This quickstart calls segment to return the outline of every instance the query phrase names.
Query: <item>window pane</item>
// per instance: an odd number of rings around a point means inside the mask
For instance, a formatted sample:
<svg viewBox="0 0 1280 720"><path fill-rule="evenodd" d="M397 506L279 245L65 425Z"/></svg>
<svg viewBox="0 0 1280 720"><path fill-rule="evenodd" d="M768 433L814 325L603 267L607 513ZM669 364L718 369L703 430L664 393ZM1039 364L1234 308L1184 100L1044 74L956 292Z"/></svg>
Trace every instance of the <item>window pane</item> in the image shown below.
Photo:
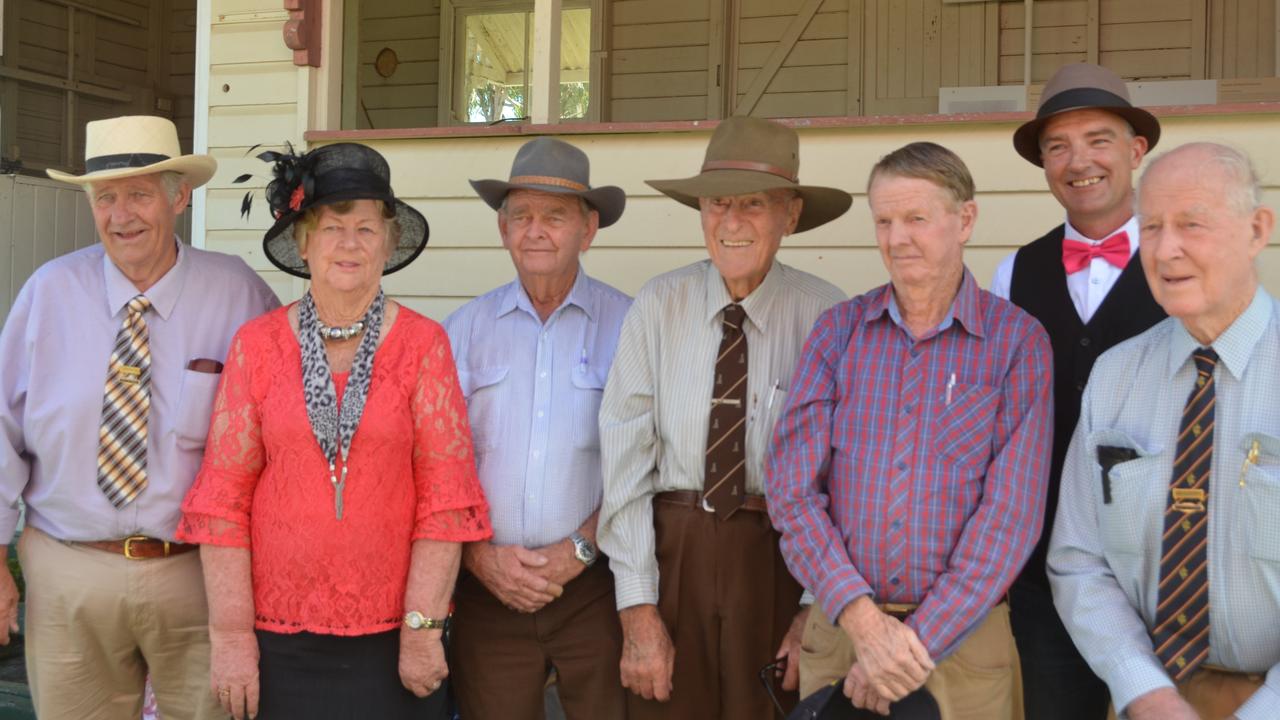
<svg viewBox="0 0 1280 720"><path fill-rule="evenodd" d="M466 117L469 122L492 122L502 119L520 118L527 115L527 88L525 72L531 17L528 12L472 14L466 18L462 60L464 64L462 75Z"/></svg>
<svg viewBox="0 0 1280 720"><path fill-rule="evenodd" d="M590 96L589 87L591 36L590 8L564 8L562 12L561 39L560 116L565 119L578 119L587 117Z"/></svg>

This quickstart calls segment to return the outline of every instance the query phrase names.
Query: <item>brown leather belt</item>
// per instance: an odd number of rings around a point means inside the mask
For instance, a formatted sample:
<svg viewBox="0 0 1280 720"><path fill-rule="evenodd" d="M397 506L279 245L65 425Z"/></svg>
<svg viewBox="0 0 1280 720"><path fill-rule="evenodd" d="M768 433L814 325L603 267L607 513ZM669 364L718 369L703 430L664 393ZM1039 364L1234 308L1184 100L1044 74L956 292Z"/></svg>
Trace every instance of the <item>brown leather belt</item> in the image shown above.
<svg viewBox="0 0 1280 720"><path fill-rule="evenodd" d="M656 501L688 507L713 512L713 508L703 503L703 494L697 491L687 490L676 490L658 493L653 497ZM758 495L746 495L744 502L739 509L755 512L767 513L767 505L764 496Z"/></svg>
<svg viewBox="0 0 1280 720"><path fill-rule="evenodd" d="M884 603L877 603L877 607L884 613L901 620L908 618L918 607L918 603L900 603L886 602Z"/></svg>
<svg viewBox="0 0 1280 720"><path fill-rule="evenodd" d="M138 535L118 540L83 542L74 542L74 544L123 556L132 560L142 560L168 557L182 554L198 549L199 545L173 542Z"/></svg>

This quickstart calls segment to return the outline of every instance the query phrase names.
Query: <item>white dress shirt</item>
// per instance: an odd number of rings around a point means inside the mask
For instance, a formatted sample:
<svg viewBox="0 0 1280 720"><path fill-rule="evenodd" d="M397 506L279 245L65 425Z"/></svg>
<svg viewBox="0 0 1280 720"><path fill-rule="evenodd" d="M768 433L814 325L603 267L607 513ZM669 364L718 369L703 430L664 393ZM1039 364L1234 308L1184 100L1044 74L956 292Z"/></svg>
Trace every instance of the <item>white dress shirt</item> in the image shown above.
<svg viewBox="0 0 1280 720"><path fill-rule="evenodd" d="M1088 323L1123 272L1124 267L1117 267L1100 257L1095 257L1089 262L1088 266L1065 277L1069 294L1082 323ZM1003 259L993 277L989 291L1003 299L1009 299L1011 282L1017 253L1017 250ZM1127 232L1130 248L1129 259L1139 250L1139 231L1137 217L1133 216L1115 232ZM1074 228L1068 219L1064 228L1064 239L1080 241L1093 245L1102 244L1107 238L1096 239L1088 238Z"/></svg>

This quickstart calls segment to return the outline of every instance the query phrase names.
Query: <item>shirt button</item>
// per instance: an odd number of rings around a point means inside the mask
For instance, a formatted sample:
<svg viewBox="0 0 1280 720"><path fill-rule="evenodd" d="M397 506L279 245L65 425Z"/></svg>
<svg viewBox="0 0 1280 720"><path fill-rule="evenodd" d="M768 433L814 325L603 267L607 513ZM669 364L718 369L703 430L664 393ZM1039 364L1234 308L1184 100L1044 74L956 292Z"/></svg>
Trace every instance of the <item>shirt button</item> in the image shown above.
<svg viewBox="0 0 1280 720"><path fill-rule="evenodd" d="M910 356L913 358L918 357L919 353L919 349L913 348L909 351Z"/></svg>
<svg viewBox="0 0 1280 720"><path fill-rule="evenodd" d="M532 456L536 458L539 456L539 451L537 450L533 450L532 452Z"/></svg>
<svg viewBox="0 0 1280 720"><path fill-rule="evenodd" d="M895 530L900 529L903 523L899 520L894 520L891 524L891 528Z"/></svg>
<svg viewBox="0 0 1280 720"><path fill-rule="evenodd" d="M538 411L535 415L539 418L543 418L544 416L544 412L542 411Z"/></svg>
<svg viewBox="0 0 1280 720"><path fill-rule="evenodd" d="M892 585L896 586L900 584L900 580L898 577L894 577L890 579L891 586Z"/></svg>
<svg viewBox="0 0 1280 720"><path fill-rule="evenodd" d="M907 467L906 463L901 461L896 464L896 468L900 471L904 471L908 468Z"/></svg>
<svg viewBox="0 0 1280 720"><path fill-rule="evenodd" d="M1081 392L1083 392L1087 384L1083 381L1078 381L1076 384L1076 389Z"/></svg>
<svg viewBox="0 0 1280 720"><path fill-rule="evenodd" d="M1086 337L1082 337L1080 340L1080 345L1083 347L1088 347L1091 343L1090 338Z"/></svg>
<svg viewBox="0 0 1280 720"><path fill-rule="evenodd" d="M544 371L542 372L541 372L539 377L544 379L547 377L547 373Z"/></svg>
<svg viewBox="0 0 1280 720"><path fill-rule="evenodd" d="M910 414L912 409L912 405L908 404L904 407L904 414Z"/></svg>
<svg viewBox="0 0 1280 720"><path fill-rule="evenodd" d="M1098 285L1102 282L1100 278L1094 278L1089 282L1094 285Z"/></svg>

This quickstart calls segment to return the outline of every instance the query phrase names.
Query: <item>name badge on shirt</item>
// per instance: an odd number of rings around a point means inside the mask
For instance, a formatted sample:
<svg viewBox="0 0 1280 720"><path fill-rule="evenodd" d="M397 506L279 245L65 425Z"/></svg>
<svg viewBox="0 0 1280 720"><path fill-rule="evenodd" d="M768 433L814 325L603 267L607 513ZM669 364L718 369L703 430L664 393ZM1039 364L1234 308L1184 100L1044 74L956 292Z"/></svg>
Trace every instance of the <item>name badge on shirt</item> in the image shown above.
<svg viewBox="0 0 1280 720"><path fill-rule="evenodd" d="M140 382L141 368L127 365L121 365L118 369L118 376L121 381L132 384L137 384Z"/></svg>

